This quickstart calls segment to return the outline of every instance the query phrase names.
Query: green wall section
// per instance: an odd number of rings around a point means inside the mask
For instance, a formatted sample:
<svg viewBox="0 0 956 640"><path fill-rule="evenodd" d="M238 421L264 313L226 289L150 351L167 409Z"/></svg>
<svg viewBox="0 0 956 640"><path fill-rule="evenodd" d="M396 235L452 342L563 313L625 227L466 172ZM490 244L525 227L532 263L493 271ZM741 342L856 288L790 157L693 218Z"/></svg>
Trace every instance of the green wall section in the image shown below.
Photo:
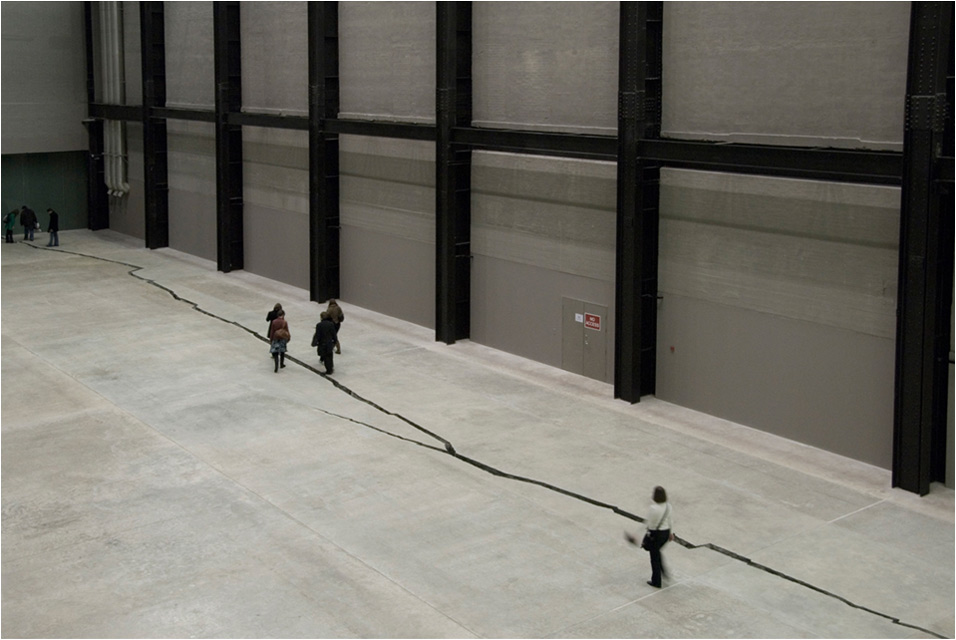
<svg viewBox="0 0 956 640"><path fill-rule="evenodd" d="M85 229L88 225L87 182L87 151L72 152L2 155L2 214L6 213L25 204L37 212L41 227L45 232L48 219L46 208L53 208L59 213L60 230Z"/></svg>

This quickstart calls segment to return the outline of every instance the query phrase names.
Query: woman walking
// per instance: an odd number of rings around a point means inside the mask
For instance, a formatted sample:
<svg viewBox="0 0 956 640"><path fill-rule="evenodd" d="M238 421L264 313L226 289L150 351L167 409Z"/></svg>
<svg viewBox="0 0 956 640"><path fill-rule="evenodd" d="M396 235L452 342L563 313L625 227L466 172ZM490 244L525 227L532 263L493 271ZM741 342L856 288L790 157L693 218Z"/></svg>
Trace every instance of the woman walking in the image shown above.
<svg viewBox="0 0 956 640"><path fill-rule="evenodd" d="M667 575L663 562L661 550L663 546L673 538L672 530L672 508L668 501L665 489L660 486L656 486L653 493L653 501L648 510L645 520L646 528L641 547L649 552L652 572L651 580L646 583L658 589L662 586L662 577ZM629 534L625 534L626 539L632 544L637 544L636 539Z"/></svg>
<svg viewBox="0 0 956 640"><path fill-rule="evenodd" d="M284 359L288 342L291 338L284 310L277 310L275 319L270 323L269 334L271 342L270 352L274 360L274 372L278 372L279 368L285 368Z"/></svg>

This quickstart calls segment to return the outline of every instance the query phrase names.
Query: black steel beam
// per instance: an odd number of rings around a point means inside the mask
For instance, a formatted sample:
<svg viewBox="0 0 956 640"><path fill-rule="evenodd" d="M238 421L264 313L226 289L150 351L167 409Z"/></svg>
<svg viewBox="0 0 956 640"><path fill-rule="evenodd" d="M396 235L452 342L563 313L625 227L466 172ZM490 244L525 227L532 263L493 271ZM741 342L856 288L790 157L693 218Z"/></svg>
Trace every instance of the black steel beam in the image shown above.
<svg viewBox="0 0 956 640"><path fill-rule="evenodd" d="M615 316L616 322L614 396L629 402L638 402L642 395L654 393L656 377L656 346L659 203L659 184L660 164L640 157L640 141L656 139L660 135L661 101L662 2L621 2L620 9L618 137L617 144L617 191L616 298Z"/></svg>
<svg viewBox="0 0 956 640"><path fill-rule="evenodd" d="M867 184L901 185L902 156L900 152L811 148L664 139L642 139L639 144L639 154L644 158L668 167L716 171Z"/></svg>
<svg viewBox="0 0 956 640"><path fill-rule="evenodd" d="M87 75L87 95L89 119L84 121L88 135L87 172L87 225L90 230L109 228L109 200L105 181L104 138L104 129L102 120L95 119L94 108L96 99L95 92L95 60L93 36L93 2L86 1L84 5L85 39Z"/></svg>
<svg viewBox="0 0 956 640"><path fill-rule="evenodd" d="M432 125L409 123L345 119L328 119L325 124L326 130L331 133L372 136L402 139L432 141L436 140L436 127Z"/></svg>
<svg viewBox="0 0 956 640"><path fill-rule="evenodd" d="M167 123L165 119L152 113L155 108L165 106L166 98L165 41L164 2L140 2L141 53L143 104L138 116L143 124L144 161L145 245L151 249L167 247L169 243Z"/></svg>
<svg viewBox="0 0 956 640"><path fill-rule="evenodd" d="M948 361L952 296L953 248L952 191L946 197L939 181L944 140L952 137L952 114L947 114L947 72L951 64L953 20L953 4L949 2L914 2L911 6L911 17L907 84L900 241L893 464L892 485L925 496L932 481L942 479L944 470L934 463L938 450L946 448L945 408L948 395Z"/></svg>
<svg viewBox="0 0 956 640"><path fill-rule="evenodd" d="M244 265L243 222L243 155L241 126L229 122L229 114L241 112L241 73L240 2L234 1L213 2L214 34L214 71L216 88L215 103L216 137L217 217L217 268L224 272L241 269Z"/></svg>
<svg viewBox="0 0 956 640"><path fill-rule="evenodd" d="M436 340L449 344L470 337L470 239L471 147L454 142L453 132L456 127L470 126L472 115L472 16L471 2L437 2L436 149Z"/></svg>
<svg viewBox="0 0 956 640"><path fill-rule="evenodd" d="M95 118L133 122L141 122L143 118L143 107L138 105L122 105L106 104L93 102L89 106L89 112L90 116Z"/></svg>
<svg viewBox="0 0 956 640"><path fill-rule="evenodd" d="M309 130L309 121L308 116L289 116L278 114L269 114L249 112L241 112L228 114L228 122L233 125L263 127L268 128L292 130Z"/></svg>
<svg viewBox="0 0 956 640"><path fill-rule="evenodd" d="M310 194L309 208L310 232L310 299L320 303L339 296L340 278L339 138L337 133L328 130L327 123L338 116L339 107L338 46L338 2L309 2L308 7L309 142L310 170L309 176Z"/></svg>
<svg viewBox="0 0 956 640"><path fill-rule="evenodd" d="M150 116L164 119L214 123L217 123L217 112L214 110L190 109L167 107L162 105L158 105L151 108L150 112Z"/></svg>
<svg viewBox="0 0 956 640"><path fill-rule="evenodd" d="M585 134L573 134L478 128L467 126L453 127L452 134L453 143L474 149L494 151L503 151L533 155L555 156L585 159L613 161L617 159L617 138L613 136L605 136Z"/></svg>

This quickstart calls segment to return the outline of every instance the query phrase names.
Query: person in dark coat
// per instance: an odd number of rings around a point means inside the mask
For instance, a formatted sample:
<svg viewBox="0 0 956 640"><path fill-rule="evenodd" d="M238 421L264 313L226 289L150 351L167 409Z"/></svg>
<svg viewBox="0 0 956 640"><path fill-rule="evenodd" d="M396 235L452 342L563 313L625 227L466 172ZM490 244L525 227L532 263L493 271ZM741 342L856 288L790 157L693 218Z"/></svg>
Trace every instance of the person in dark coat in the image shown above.
<svg viewBox="0 0 956 640"><path fill-rule="evenodd" d="M335 324L336 332L335 353L341 354L341 349L338 335L341 325L344 321L344 313L341 308L337 303L335 299L330 299L327 311L333 323Z"/></svg>
<svg viewBox="0 0 956 640"><path fill-rule="evenodd" d="M35 212L24 204L21 208L20 218L24 231L24 240L34 241L34 236L35 228L37 224L37 218Z"/></svg>
<svg viewBox="0 0 956 640"><path fill-rule="evenodd" d="M48 208L47 212L49 216L48 233L50 234L49 241L47 246L59 246L58 235L59 228L58 215L52 208Z"/></svg>
<svg viewBox="0 0 956 640"><path fill-rule="evenodd" d="M14 209L3 218L5 230L5 243L14 243L13 234L13 230L16 224L16 218L18 214L18 210Z"/></svg>
<svg viewBox="0 0 956 640"><path fill-rule="evenodd" d="M312 346L316 347L320 360L325 366L326 374L332 374L334 370L334 365L333 356L336 339L337 330L328 312L325 311L320 314L320 321L316 326L315 333L312 340Z"/></svg>

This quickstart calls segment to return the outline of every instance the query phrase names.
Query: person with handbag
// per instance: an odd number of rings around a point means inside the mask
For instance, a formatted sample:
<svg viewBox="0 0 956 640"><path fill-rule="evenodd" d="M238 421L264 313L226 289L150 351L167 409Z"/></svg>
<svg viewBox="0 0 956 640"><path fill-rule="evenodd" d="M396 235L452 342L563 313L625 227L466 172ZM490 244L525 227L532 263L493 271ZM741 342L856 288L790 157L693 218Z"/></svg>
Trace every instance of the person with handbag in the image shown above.
<svg viewBox="0 0 956 640"><path fill-rule="evenodd" d="M672 508L668 501L665 489L658 485L654 490L652 503L645 518L646 530L640 546L649 552L652 572L651 580L646 583L658 589L662 586L662 577L667 575L663 562L661 550L664 545L673 539L672 528ZM626 541L636 545L638 541L629 534L625 533Z"/></svg>
<svg viewBox="0 0 956 640"><path fill-rule="evenodd" d="M278 372L279 368L285 368L284 360L288 342L291 338L284 310L279 309L274 320L270 323L269 334L271 341L270 354L271 352L275 365L274 372Z"/></svg>

